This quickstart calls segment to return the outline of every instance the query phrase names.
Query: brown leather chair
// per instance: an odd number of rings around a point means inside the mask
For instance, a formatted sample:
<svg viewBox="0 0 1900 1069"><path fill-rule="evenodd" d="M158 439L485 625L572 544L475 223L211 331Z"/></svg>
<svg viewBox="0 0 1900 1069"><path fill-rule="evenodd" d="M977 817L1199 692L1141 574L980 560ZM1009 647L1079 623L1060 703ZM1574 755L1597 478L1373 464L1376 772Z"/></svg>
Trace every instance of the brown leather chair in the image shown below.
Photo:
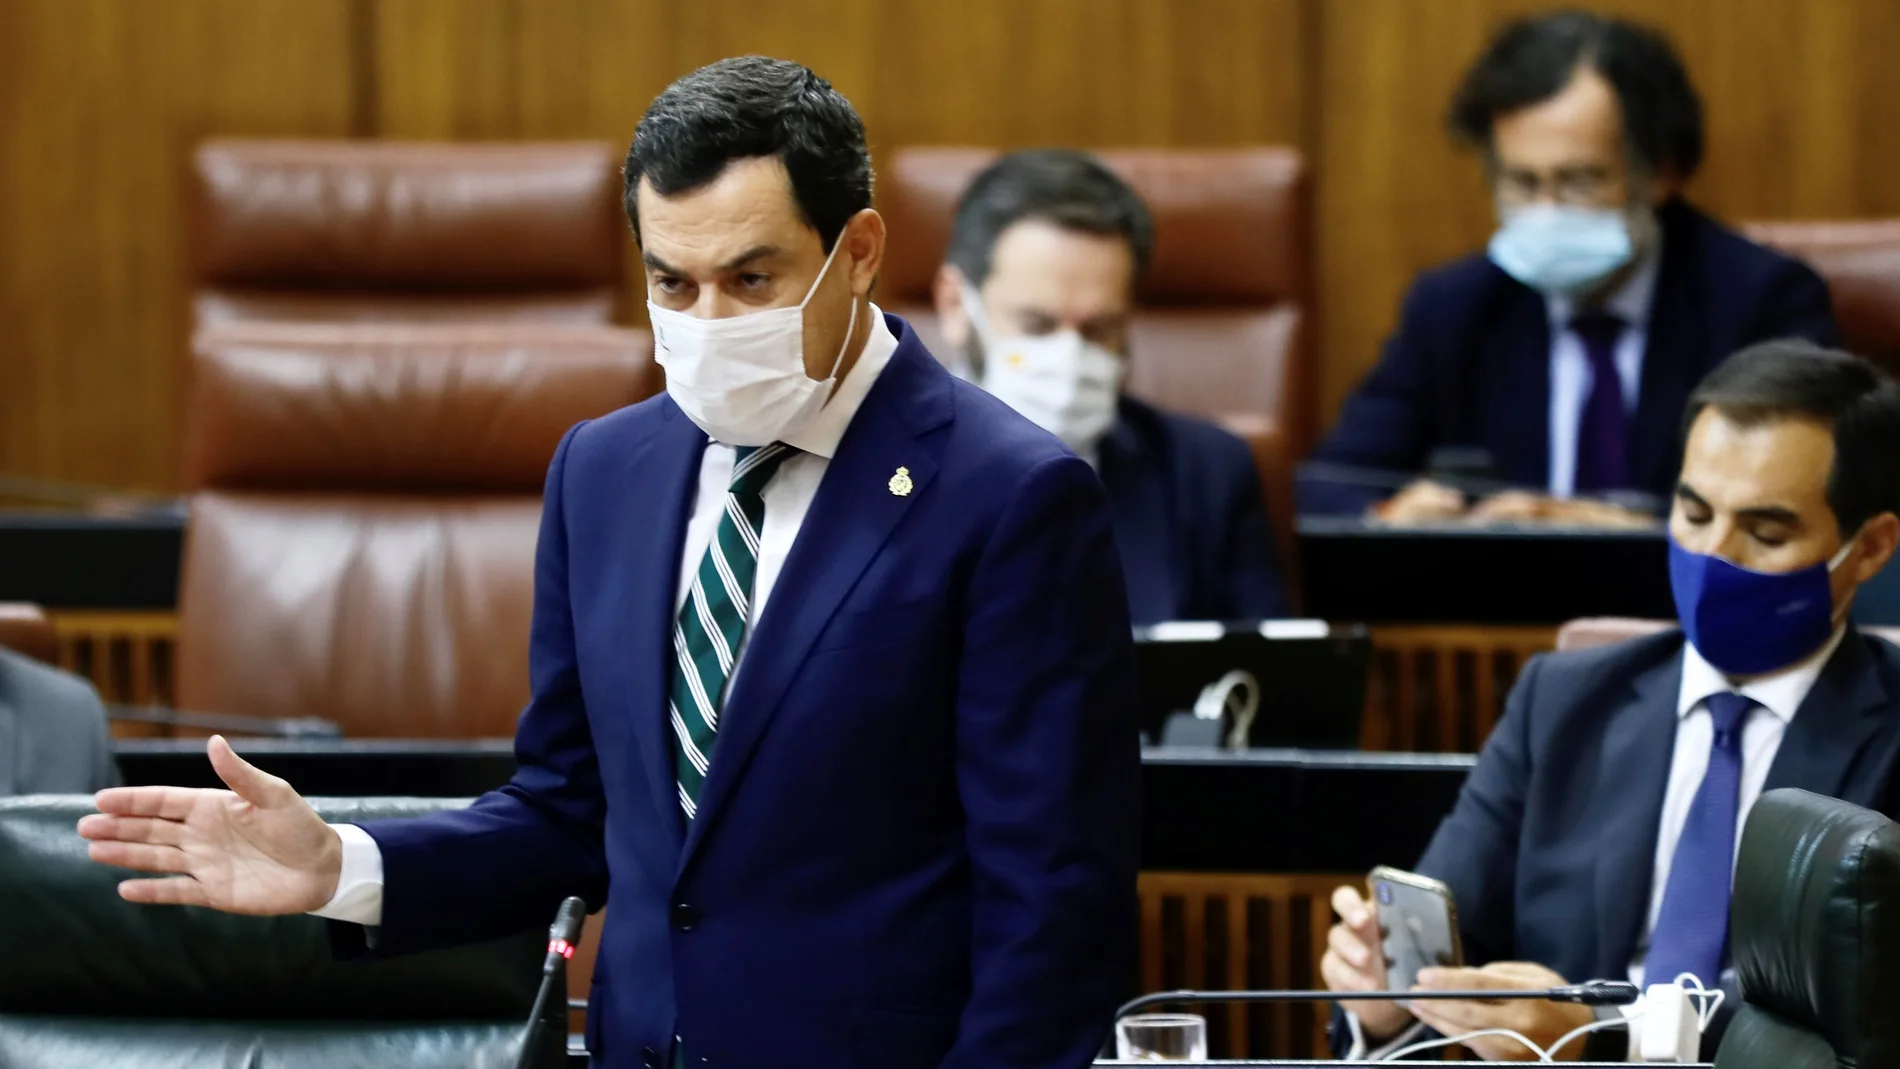
<svg viewBox="0 0 1900 1069"><path fill-rule="evenodd" d="M1900 373L1900 218L1859 220L1755 223L1744 226L1749 236L1808 262L1827 282L1845 348L1878 363L1892 373Z"/></svg>
<svg viewBox="0 0 1900 1069"><path fill-rule="evenodd" d="M0 602L0 646L48 664L56 664L58 657L58 639L54 626L39 605L20 602Z"/></svg>
<svg viewBox="0 0 1900 1069"><path fill-rule="evenodd" d="M1140 294L1142 308L1131 333L1130 393L1170 410L1214 419L1249 441L1254 450L1286 575L1295 575L1291 466L1312 443L1317 375L1312 357L1310 211L1306 167L1299 151L1281 146L1238 149L1106 149L1096 154L1142 196L1154 217L1157 246ZM907 318L934 352L944 352L932 301L932 285L943 259L957 202L973 176L999 154L991 148L914 147L897 150L883 173L878 204L889 223L890 241L878 293L883 308Z"/></svg>
<svg viewBox="0 0 1900 1069"><path fill-rule="evenodd" d="M1556 640L1556 649L1563 651L1593 648L1654 634L1677 626L1675 621L1616 617L1589 617L1568 621L1559 629ZM1900 628L1886 627L1861 627L1863 632L1900 644Z"/></svg>
<svg viewBox="0 0 1900 1069"><path fill-rule="evenodd" d="M541 489L551 454L568 427L651 395L660 385L646 332L607 327L246 324L203 331L195 341L184 472L193 495L180 592L177 701L184 709L269 716L315 716L337 721L349 736L494 737L511 735L528 687L526 656Z"/></svg>
<svg viewBox="0 0 1900 1069"><path fill-rule="evenodd" d="M607 143L428 143L377 141L215 139L202 143L193 156L190 183L195 320L198 327L246 320L479 321L529 320L573 324L604 324L612 321L624 281L624 254L629 238L620 203L619 152Z"/></svg>

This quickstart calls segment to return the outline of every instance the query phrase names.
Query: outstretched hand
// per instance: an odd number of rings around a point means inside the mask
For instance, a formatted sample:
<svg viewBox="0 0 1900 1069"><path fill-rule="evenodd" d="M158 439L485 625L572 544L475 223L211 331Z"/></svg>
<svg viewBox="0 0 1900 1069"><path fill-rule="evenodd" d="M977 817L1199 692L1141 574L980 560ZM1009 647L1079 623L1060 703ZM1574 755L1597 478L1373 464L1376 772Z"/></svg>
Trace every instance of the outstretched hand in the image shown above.
<svg viewBox="0 0 1900 1069"><path fill-rule="evenodd" d="M337 835L284 779L264 773L239 757L221 736L213 736L206 747L212 766L229 790L152 787L111 788L96 795L99 812L81 819L78 833L90 841L89 856L100 863L161 875L124 881L118 886L121 897L135 903L205 906L226 912L259 915L297 914L321 908L334 895L341 869L341 844Z"/></svg>

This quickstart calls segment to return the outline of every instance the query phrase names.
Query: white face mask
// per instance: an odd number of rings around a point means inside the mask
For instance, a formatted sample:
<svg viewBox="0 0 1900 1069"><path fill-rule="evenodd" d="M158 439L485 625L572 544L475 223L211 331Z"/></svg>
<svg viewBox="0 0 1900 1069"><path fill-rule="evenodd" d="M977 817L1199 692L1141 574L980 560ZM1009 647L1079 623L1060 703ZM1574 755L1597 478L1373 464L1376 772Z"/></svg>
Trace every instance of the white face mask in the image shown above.
<svg viewBox="0 0 1900 1069"><path fill-rule="evenodd" d="M841 360L855 330L858 299L851 297L851 320L827 378L813 381L806 372L803 350L805 308L828 273L845 239L841 232L816 279L800 304L720 319L705 319L658 307L649 299L647 306L655 338L655 359L666 371L666 391L688 418L715 440L733 446L763 446L795 433L823 407L831 394Z"/></svg>
<svg viewBox="0 0 1900 1069"><path fill-rule="evenodd" d="M980 385L1036 424L1054 434L1072 450L1090 454L1115 422L1126 362L1118 355L1087 341L1072 329L1040 336L998 336L991 330L978 293L966 283L962 289L962 302L984 354Z"/></svg>

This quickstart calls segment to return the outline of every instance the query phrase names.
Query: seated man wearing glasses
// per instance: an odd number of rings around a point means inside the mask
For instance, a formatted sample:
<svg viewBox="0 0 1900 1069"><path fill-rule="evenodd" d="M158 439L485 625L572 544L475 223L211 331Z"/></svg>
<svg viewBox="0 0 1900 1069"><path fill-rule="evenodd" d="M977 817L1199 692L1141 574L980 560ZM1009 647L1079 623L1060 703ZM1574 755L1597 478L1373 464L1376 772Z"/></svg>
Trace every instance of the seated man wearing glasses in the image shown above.
<svg viewBox="0 0 1900 1069"><path fill-rule="evenodd" d="M1434 454L1482 455L1496 480L1525 489L1484 505L1504 518L1598 514L1578 498L1624 497L1658 511L1666 503L1679 463L1676 423L1693 386L1727 355L1757 341L1793 336L1831 345L1836 335L1825 284L1810 268L1742 238L1687 204L1678 195L1702 159L1702 107L1680 61L1661 34L1626 21L1573 12L1530 17L1507 26L1466 76L1449 110L1452 133L1482 151L1500 224L1486 251L1426 272L1414 284L1380 362L1353 393L1301 483L1303 511L1360 511L1382 494L1363 488L1377 480L1329 475L1340 469L1376 469L1405 479L1426 471ZM1380 507L1395 522L1447 518L1466 509L1462 493L1420 480Z"/></svg>

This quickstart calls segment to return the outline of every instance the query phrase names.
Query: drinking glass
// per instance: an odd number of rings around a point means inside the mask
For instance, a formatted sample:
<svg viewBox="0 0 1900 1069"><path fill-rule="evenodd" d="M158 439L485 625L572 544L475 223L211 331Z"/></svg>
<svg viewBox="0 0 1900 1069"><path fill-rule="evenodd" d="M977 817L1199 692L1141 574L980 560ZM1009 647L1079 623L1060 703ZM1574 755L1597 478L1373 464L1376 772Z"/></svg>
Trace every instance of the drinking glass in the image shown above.
<svg viewBox="0 0 1900 1069"><path fill-rule="evenodd" d="M1123 1018L1116 1025L1117 1058L1121 1060L1144 1061L1202 1061L1207 1059L1206 1021L1202 1016L1191 1014L1145 1014Z"/></svg>

